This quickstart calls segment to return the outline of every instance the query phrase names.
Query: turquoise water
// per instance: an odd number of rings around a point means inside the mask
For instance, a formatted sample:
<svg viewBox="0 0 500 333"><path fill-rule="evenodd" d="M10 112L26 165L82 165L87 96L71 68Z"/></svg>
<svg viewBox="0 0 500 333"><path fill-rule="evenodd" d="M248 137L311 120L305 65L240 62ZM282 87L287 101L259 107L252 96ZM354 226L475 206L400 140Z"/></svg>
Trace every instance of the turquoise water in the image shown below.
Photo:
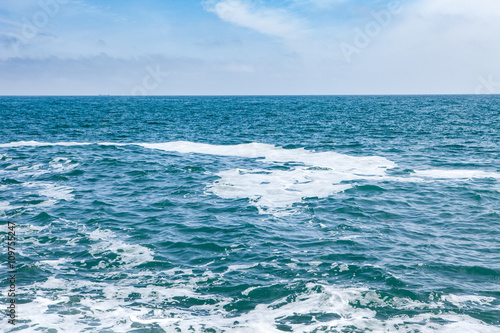
<svg viewBox="0 0 500 333"><path fill-rule="evenodd" d="M8 276L5 268L1 270L2 331L12 332L476 332L500 332L500 96L416 96L350 97L0 97L0 213L2 242L6 243L7 221L17 223L17 325L7 324Z"/></svg>

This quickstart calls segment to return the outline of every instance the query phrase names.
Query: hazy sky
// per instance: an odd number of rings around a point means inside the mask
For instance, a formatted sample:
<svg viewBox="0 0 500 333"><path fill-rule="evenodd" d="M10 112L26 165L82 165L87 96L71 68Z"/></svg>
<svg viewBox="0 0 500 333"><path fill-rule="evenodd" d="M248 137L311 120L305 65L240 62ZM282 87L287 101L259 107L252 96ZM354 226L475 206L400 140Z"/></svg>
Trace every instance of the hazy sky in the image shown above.
<svg viewBox="0 0 500 333"><path fill-rule="evenodd" d="M0 95L77 95L100 94L136 95L223 94L376 94L500 93L500 0L411 0L407 1L319 0L99 0L0 0Z"/></svg>

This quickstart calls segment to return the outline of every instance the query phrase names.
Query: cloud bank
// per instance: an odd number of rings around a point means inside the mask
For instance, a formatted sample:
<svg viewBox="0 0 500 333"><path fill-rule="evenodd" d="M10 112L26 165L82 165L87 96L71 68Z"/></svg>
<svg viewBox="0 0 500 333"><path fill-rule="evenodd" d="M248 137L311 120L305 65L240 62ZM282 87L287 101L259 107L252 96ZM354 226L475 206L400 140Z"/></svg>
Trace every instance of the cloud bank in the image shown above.
<svg viewBox="0 0 500 333"><path fill-rule="evenodd" d="M384 21L384 16L394 2L383 0L369 3L359 0L222 0L170 2L155 0L140 4L130 0L104 5L96 0L28 0L20 2L0 2L0 94L129 94L131 87L140 85L149 68L160 68L170 74L150 94L395 94L500 92L495 82L500 82L500 64L497 60L500 55L500 3L495 0L413 0L400 2L401 11ZM347 61L341 45L351 45L356 48ZM26 22L36 27L36 33L26 38ZM485 81L490 88L478 89Z"/></svg>

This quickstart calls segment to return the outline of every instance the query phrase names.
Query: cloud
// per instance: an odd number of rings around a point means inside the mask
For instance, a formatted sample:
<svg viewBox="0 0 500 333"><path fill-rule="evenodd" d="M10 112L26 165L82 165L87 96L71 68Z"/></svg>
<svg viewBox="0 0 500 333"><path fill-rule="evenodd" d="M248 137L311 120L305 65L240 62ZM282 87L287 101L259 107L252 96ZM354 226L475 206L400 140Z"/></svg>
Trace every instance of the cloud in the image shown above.
<svg viewBox="0 0 500 333"><path fill-rule="evenodd" d="M388 36L393 45L397 44L407 46L405 54L400 55L404 58L412 58L411 55L416 53L420 56L424 53L431 57L450 60L463 57L466 63L472 61L471 55L486 56L494 50L498 51L500 47L498 33L500 26L500 6L497 0L484 0L480 1L470 0L422 0L405 9L400 24Z"/></svg>
<svg viewBox="0 0 500 333"><path fill-rule="evenodd" d="M96 56L92 56L70 59L53 56L45 58L13 58L0 61L0 95L96 95L100 94L123 95L131 95L136 87L145 86L144 79L154 71L169 74L156 84L151 78L147 79L146 85L153 85L153 88L146 91L148 95L233 95L252 94L256 95L314 93L314 88L309 86L299 70L291 70L295 67L279 58L269 62L262 61L258 63L235 60L209 60L200 58L174 57L159 55L130 59L118 58L103 54ZM287 76L283 80L283 72Z"/></svg>
<svg viewBox="0 0 500 333"><path fill-rule="evenodd" d="M141 83L149 67L155 69L157 65L170 76L150 94L306 94L473 93L481 78L500 80L499 44L500 16L498 0L410 0L402 2L403 10L380 28L380 33L370 35L370 41L354 55L352 63L347 64L339 47L342 42L354 44L358 29L364 31L378 22L374 14L387 10L390 0L379 0L368 3L362 0L201 0L162 7L162 0L154 0L143 6L128 4L124 7L84 8L83 4L101 6L96 0L87 0L69 5L33 38L27 41L22 39L22 17L32 18L34 14L42 10L37 0L31 0L31 7L25 8L16 2L7 3L13 8L0 18L0 94L129 94L132 88ZM124 14L128 22L112 21L107 16L94 11Z"/></svg>
<svg viewBox="0 0 500 333"><path fill-rule="evenodd" d="M496 0L484 0L480 1L464 0L422 0L418 6L422 12L422 14L427 16L434 15L461 16L474 17L483 19L500 18L500 6Z"/></svg>
<svg viewBox="0 0 500 333"><path fill-rule="evenodd" d="M222 20L236 25L254 30L262 34L280 37L286 39L294 39L302 30L300 20L284 9L272 8L260 8L248 1L240 0L221 0L223 1L205 3L206 9L215 14Z"/></svg>
<svg viewBox="0 0 500 333"><path fill-rule="evenodd" d="M186 58L170 58L158 55L133 59L118 58L109 56L105 54L100 55L69 59L54 56L43 58L12 58L0 61L0 91L2 95L30 94L37 95L58 95L87 94L96 95L101 93L107 94L130 95L134 87L142 85L145 77L150 74L148 68L162 72L170 72L176 75L180 72L184 75L193 76L207 67L202 60ZM167 94L169 90L160 90L176 83L164 81L162 85L158 85L158 89L150 92L151 94L158 93Z"/></svg>
<svg viewBox="0 0 500 333"><path fill-rule="evenodd" d="M7 49L12 49L16 47L20 42L19 38L12 36L0 34L0 47Z"/></svg>
<svg viewBox="0 0 500 333"><path fill-rule="evenodd" d="M344 3L348 0L293 0L293 2L299 5L302 5L313 6L320 9L328 9L336 5L343 3Z"/></svg>
<svg viewBox="0 0 500 333"><path fill-rule="evenodd" d="M498 1L492 0L475 1L471 0L421 0L404 4L403 9L380 34L371 38L369 44L353 57L354 61L343 69L352 85L347 89L377 93L473 93L479 82L478 78L492 76L496 81L500 76L500 66L497 60L500 53L500 46L498 34L500 30L500 16ZM364 30L365 24L358 27Z"/></svg>

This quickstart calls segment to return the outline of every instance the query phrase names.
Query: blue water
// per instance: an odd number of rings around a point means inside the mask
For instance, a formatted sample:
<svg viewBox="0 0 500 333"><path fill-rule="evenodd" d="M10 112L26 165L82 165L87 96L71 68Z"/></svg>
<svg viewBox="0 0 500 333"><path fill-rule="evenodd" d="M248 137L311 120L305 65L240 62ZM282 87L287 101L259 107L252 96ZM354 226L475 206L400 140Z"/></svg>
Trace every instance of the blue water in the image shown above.
<svg viewBox="0 0 500 333"><path fill-rule="evenodd" d="M297 97L0 97L0 214L2 242L6 243L7 221L17 223L17 325L8 324L6 314L8 283L7 270L1 269L1 331L15 332L500 332L500 96L405 96Z"/></svg>

